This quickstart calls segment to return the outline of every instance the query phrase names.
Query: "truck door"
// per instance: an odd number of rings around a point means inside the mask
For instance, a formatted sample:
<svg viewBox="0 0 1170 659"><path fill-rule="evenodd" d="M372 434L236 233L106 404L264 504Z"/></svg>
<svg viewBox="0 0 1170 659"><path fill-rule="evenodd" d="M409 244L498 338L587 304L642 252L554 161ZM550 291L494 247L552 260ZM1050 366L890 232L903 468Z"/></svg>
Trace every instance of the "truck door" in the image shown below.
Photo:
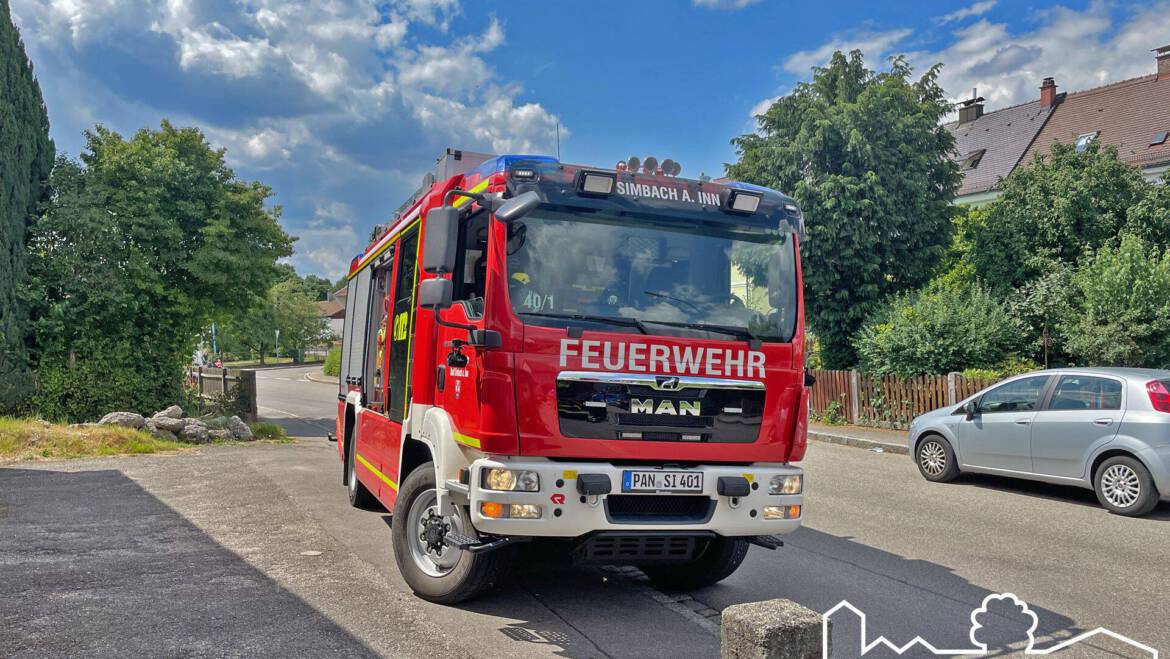
<svg viewBox="0 0 1170 659"><path fill-rule="evenodd" d="M390 321L389 338L389 368L387 392L388 402L388 416L393 421L401 423L407 415L410 397L410 374L412 341L415 311L415 297L417 282L418 230L417 226L406 232L399 244L400 256L395 278L394 299Z"/></svg>

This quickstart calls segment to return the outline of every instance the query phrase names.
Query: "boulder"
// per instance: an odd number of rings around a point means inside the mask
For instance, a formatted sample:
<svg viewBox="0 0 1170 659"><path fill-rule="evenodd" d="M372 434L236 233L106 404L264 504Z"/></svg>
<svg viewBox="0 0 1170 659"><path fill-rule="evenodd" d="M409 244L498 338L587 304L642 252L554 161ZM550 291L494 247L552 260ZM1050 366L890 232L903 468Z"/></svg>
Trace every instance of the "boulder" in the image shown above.
<svg viewBox="0 0 1170 659"><path fill-rule="evenodd" d="M225 429L210 429L208 432L209 438L217 440L232 440L234 437L232 431Z"/></svg>
<svg viewBox="0 0 1170 659"><path fill-rule="evenodd" d="M178 433L178 437L185 441L201 444L210 441L209 430L205 424L197 421L191 421L186 424L182 430Z"/></svg>
<svg viewBox="0 0 1170 659"><path fill-rule="evenodd" d="M174 433L180 433L189 422L188 419L170 417L168 416L156 416L148 420L147 424L152 424L158 428Z"/></svg>
<svg viewBox="0 0 1170 659"><path fill-rule="evenodd" d="M113 425L139 429L145 425L145 419L142 415L131 412L111 412L103 417L98 423L101 425Z"/></svg>
<svg viewBox="0 0 1170 659"><path fill-rule="evenodd" d="M177 441L178 438L175 433L160 427L155 423L153 419L148 419L145 426L146 430L154 437L170 441Z"/></svg>
<svg viewBox="0 0 1170 659"><path fill-rule="evenodd" d="M179 419L183 417L184 410L178 405L172 405L167 408L156 413L153 418L164 418Z"/></svg>
<svg viewBox="0 0 1170 659"><path fill-rule="evenodd" d="M238 416L232 416L228 423L228 428L236 440L249 441L255 439L255 437L249 426Z"/></svg>

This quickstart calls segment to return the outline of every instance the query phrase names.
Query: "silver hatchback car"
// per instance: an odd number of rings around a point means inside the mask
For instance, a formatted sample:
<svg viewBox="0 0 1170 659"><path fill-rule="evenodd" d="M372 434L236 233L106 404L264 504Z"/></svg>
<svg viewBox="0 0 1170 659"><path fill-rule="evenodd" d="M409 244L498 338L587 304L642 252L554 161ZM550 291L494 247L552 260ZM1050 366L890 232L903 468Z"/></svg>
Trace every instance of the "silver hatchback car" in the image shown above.
<svg viewBox="0 0 1170 659"><path fill-rule="evenodd" d="M922 475L930 481L950 481L963 472L994 474L1094 489L1102 506L1115 513L1131 516L1145 515L1156 507L1160 498L1170 499L1170 371L1126 368L1050 369L1016 376L986 389L953 406L935 410L915 418L909 430L909 449Z"/></svg>

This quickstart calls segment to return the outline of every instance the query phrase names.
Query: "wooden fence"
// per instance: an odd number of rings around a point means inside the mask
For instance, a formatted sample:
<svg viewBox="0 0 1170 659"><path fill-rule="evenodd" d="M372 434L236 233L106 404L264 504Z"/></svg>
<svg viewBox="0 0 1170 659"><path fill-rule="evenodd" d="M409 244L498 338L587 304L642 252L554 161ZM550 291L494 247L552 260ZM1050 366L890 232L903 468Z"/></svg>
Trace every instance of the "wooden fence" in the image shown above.
<svg viewBox="0 0 1170 659"><path fill-rule="evenodd" d="M256 381L256 372L252 370L223 369L207 367L193 367L188 372L188 380L191 387L196 390L199 396L205 400L223 399L227 393L238 393L239 414L245 421L254 422L258 413ZM238 388L239 392L232 392Z"/></svg>
<svg viewBox="0 0 1170 659"><path fill-rule="evenodd" d="M994 379L966 378L958 373L909 377L863 375L858 371L813 370L817 381L810 393L810 409L813 414L826 418L833 418L855 424L897 428L906 428L914 417L937 408L955 404L974 393L994 383Z"/></svg>

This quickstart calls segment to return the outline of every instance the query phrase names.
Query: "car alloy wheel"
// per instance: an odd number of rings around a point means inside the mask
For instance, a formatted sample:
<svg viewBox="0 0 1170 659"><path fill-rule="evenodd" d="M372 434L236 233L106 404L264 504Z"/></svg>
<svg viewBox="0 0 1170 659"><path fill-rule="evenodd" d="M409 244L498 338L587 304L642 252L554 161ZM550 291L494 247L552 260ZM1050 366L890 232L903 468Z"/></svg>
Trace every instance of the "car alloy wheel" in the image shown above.
<svg viewBox="0 0 1170 659"><path fill-rule="evenodd" d="M931 476L938 476L943 473L947 466L947 457L946 452L942 445L936 440L930 440L923 443L919 450L919 462L924 472Z"/></svg>
<svg viewBox="0 0 1170 659"><path fill-rule="evenodd" d="M1137 473L1130 466L1123 464L1113 464L1101 475L1101 489L1106 499L1115 506L1119 508L1127 508L1133 506L1139 499L1141 495L1141 484Z"/></svg>

